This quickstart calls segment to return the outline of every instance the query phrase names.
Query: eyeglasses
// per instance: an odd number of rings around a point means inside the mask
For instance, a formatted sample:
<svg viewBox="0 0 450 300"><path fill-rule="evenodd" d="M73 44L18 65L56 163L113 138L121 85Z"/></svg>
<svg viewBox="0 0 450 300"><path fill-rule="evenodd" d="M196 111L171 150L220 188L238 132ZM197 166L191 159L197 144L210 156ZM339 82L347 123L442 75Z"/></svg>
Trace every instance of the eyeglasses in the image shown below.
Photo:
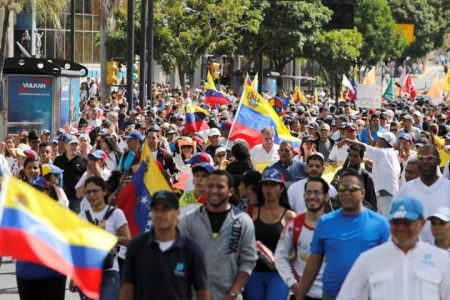
<svg viewBox="0 0 450 300"><path fill-rule="evenodd" d="M100 188L99 189L85 190L85 195L95 194L103 190Z"/></svg>
<svg viewBox="0 0 450 300"><path fill-rule="evenodd" d="M416 157L420 160L423 160L430 161L436 158L436 156L432 155L422 155L420 154Z"/></svg>
<svg viewBox="0 0 450 300"><path fill-rule="evenodd" d="M319 196L323 194L323 192L319 190L308 190L310 191L305 191L305 195L308 196Z"/></svg>
<svg viewBox="0 0 450 300"><path fill-rule="evenodd" d="M352 193L357 191L362 190L362 189L363 188L356 184L351 184L353 185L338 185L338 192L339 192L343 193L347 191Z"/></svg>

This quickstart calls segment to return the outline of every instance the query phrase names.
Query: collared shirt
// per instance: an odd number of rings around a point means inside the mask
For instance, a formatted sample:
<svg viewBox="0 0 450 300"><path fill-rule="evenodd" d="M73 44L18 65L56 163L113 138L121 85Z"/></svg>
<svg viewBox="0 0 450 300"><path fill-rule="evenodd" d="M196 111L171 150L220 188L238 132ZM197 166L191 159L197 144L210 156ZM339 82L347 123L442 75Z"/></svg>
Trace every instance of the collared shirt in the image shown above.
<svg viewBox="0 0 450 300"><path fill-rule="evenodd" d="M344 283L337 299L348 300L365 300L370 298L371 300L384 299L411 300L446 299L450 299L450 258L446 251L422 242L417 242L414 248L405 253L400 249L391 241L362 253L353 266Z"/></svg>
<svg viewBox="0 0 450 300"><path fill-rule="evenodd" d="M134 284L135 288L135 299L178 299L180 300L192 298L191 287L195 290L200 290L208 288L207 282L206 265L203 252L196 242L183 234L177 231L177 236L175 241L170 248L163 252L160 249L159 244L154 235L154 229L132 239L128 247L123 273L123 281Z"/></svg>
<svg viewBox="0 0 450 300"><path fill-rule="evenodd" d="M259 163L273 163L279 160L278 149L279 149L279 145L273 144L273 145L272 149L268 152L265 150L262 144L258 145L257 145L251 149L250 153L251 155L251 159L254 164Z"/></svg>

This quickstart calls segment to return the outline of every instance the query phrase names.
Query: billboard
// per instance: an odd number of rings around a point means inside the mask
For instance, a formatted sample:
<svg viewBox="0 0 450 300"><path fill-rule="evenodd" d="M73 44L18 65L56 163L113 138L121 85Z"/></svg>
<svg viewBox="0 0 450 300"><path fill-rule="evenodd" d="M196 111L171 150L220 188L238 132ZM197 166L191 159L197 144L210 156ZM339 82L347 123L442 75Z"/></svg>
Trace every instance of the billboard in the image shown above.
<svg viewBox="0 0 450 300"><path fill-rule="evenodd" d="M9 133L16 133L22 128L42 129L44 128L51 129L52 121L52 108L53 84L51 76L14 75L8 76L8 108L7 117L8 123L14 123Z"/></svg>

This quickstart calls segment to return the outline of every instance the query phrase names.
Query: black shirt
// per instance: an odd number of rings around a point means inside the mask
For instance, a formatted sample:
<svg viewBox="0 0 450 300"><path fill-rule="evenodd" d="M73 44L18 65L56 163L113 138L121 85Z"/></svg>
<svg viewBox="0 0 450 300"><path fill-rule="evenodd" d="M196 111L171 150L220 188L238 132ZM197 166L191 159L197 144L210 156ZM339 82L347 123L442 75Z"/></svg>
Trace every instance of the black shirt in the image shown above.
<svg viewBox="0 0 450 300"><path fill-rule="evenodd" d="M221 212L212 212L208 210L207 209L207 213L210 221L211 227L213 234L216 233L216 234L219 233L222 226L230 210L228 210Z"/></svg>
<svg viewBox="0 0 450 300"><path fill-rule="evenodd" d="M73 200L77 199L76 194L75 186L87 168L88 163L88 159L80 155L76 155L70 162L67 158L66 153L62 153L62 154L56 157L54 161L54 165L64 170L63 177L63 188L69 200Z"/></svg>
<svg viewBox="0 0 450 300"><path fill-rule="evenodd" d="M178 231L177 232L177 237L174 243L167 251L163 252L160 250L159 245L154 236L154 230L139 235L132 239L128 247L122 277L122 282L131 283L135 285L135 300L143 299L162 300L170 299L177 300L192 299L192 292L191 287L198 291L208 288L206 268L206 263L204 257L204 253L196 242Z"/></svg>

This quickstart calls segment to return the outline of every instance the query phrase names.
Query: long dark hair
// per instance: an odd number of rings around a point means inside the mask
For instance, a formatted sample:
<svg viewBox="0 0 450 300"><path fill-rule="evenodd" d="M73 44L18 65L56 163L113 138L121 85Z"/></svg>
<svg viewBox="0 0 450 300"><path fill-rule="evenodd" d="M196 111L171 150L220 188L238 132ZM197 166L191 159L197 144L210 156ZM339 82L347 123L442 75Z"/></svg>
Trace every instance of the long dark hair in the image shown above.
<svg viewBox="0 0 450 300"><path fill-rule="evenodd" d="M286 185L285 187L284 183L279 183L279 185L283 186L283 191L279 200L278 204L283 207L287 209L291 209L288 199L287 190ZM257 195L258 206L261 207L265 204L265 201L264 196L262 190L262 183L258 184Z"/></svg>
<svg viewBox="0 0 450 300"><path fill-rule="evenodd" d="M113 151L116 157L118 163L120 158L122 154L117 144L117 143L111 135L108 134L101 137L101 139L107 144L111 151Z"/></svg>
<svg viewBox="0 0 450 300"><path fill-rule="evenodd" d="M25 171L26 167L29 163L35 162L39 162L40 175L41 173L42 175L42 165L41 165L39 157L27 157L24 162L23 167L20 171L19 174L19 178L23 181L28 182L28 180L25 175Z"/></svg>

